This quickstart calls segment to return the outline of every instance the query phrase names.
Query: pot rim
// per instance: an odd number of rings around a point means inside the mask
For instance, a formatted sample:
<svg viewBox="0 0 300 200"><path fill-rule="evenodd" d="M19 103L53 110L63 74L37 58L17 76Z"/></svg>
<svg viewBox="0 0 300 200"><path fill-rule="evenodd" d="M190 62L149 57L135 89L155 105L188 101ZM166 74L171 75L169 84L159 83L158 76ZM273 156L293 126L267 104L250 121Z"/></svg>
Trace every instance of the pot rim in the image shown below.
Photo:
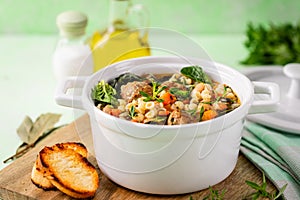
<svg viewBox="0 0 300 200"><path fill-rule="evenodd" d="M183 128L188 128L196 126L205 126L220 122L222 120L228 121L227 118L231 119L233 115L234 116L238 116L232 121L219 129L218 130L225 128L246 116L253 100L253 96L254 92L251 82L246 76L234 69L230 67L223 64L211 61L205 59L193 58L187 58L188 61L200 65L200 63L206 63L212 65L216 68L217 72L219 72L219 69L225 69L221 72L225 75L228 73L223 73L225 71L232 73L240 80L245 84L247 84L249 90L245 97L241 102L240 106L232 111L216 118L206 121L195 123L176 125L155 125L147 124L135 123L122 119L112 116L102 111L95 106L92 99L90 94L92 87L96 84L92 84L100 81L99 79L99 75L109 68L112 68L120 66L121 68L127 64L132 63L135 67L139 64L152 63L161 63L165 64L169 63L181 65L185 63L180 63L181 59L175 56L150 56L148 57L136 58L115 63L112 64L100 70L88 78L83 88L83 93L82 97L83 105L84 109L90 114L92 111L101 115L109 119L118 121L129 126L133 126L141 128L162 129L178 129L178 127ZM109 79L114 77L117 75L113 74ZM237 94L240 99L241 94ZM126 71L121 72L125 73ZM202 64L205 67L206 66Z"/></svg>

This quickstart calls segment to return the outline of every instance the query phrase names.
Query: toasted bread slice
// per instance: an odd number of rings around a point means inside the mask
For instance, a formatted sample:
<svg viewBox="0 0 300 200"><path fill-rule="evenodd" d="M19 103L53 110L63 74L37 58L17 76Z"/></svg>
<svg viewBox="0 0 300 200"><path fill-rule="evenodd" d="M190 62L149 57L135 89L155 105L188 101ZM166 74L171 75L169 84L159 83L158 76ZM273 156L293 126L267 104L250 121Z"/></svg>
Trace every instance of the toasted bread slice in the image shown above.
<svg viewBox="0 0 300 200"><path fill-rule="evenodd" d="M31 180L36 186L45 190L48 190L55 189L55 187L46 177L46 172L40 162L40 158L39 155L38 155L33 167L31 174ZM83 157L87 157L88 152L86 147L83 144L75 142L69 142L67 143L62 143L56 144L51 147L54 149L71 149L82 155Z"/></svg>
<svg viewBox="0 0 300 200"><path fill-rule="evenodd" d="M51 183L60 190L70 196L76 198L86 198L94 196L96 191L99 186L98 174L95 168L85 157L71 149L60 148L50 147L46 147L41 150L39 154L41 163L46 172L46 176Z"/></svg>
<svg viewBox="0 0 300 200"><path fill-rule="evenodd" d="M45 173L43 168L41 168L39 163L39 158L37 158L34 164L31 174L31 180L36 186L45 190L48 190L55 189L55 186L45 177L44 173Z"/></svg>
<svg viewBox="0 0 300 200"><path fill-rule="evenodd" d="M52 146L54 150L55 149L71 149L82 155L83 157L87 157L88 156L88 152L86 147L81 143L75 142L69 142L65 143L59 143Z"/></svg>

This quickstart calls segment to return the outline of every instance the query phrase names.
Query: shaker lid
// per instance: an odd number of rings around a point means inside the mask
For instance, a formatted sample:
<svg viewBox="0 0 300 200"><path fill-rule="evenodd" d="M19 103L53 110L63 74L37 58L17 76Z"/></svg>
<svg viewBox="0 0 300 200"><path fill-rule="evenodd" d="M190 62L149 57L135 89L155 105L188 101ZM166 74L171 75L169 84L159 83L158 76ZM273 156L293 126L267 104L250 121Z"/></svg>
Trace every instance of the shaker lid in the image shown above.
<svg viewBox="0 0 300 200"><path fill-rule="evenodd" d="M60 31L60 33L62 36L71 37L75 37L80 36L85 34L85 29L87 25L88 20L87 16L83 13L76 11L67 11L62 13L57 16L56 23Z"/></svg>

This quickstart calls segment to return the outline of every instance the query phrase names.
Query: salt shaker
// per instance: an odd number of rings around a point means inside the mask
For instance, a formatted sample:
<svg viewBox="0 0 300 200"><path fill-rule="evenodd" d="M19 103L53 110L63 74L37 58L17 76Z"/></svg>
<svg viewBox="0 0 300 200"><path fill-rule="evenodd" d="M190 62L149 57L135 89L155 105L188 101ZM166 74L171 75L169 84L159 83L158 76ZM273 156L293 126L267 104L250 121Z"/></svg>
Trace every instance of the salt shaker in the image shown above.
<svg viewBox="0 0 300 200"><path fill-rule="evenodd" d="M85 76L89 75L93 73L93 61L91 51L89 45L85 43L85 29L87 25L88 20L86 15L80 12L76 11L67 11L58 15L56 22L60 32L60 37L53 55L53 71L55 76L57 80L61 80L67 77L72 76Z"/></svg>

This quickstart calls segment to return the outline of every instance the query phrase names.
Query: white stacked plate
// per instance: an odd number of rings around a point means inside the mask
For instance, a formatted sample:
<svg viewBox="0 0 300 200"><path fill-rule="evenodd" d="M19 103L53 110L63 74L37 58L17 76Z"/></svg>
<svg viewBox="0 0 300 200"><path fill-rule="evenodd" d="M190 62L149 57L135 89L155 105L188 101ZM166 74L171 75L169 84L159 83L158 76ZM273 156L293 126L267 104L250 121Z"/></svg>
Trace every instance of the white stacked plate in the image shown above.
<svg viewBox="0 0 300 200"><path fill-rule="evenodd" d="M253 67L247 68L242 71L251 81L255 81L274 82L278 84L280 88L281 95L280 103L277 112L269 113L248 115L247 117L249 120L266 126L272 128L289 133L300 134L300 64L293 63L285 66L275 66ZM259 95L255 98L266 98L268 97L260 96Z"/></svg>

